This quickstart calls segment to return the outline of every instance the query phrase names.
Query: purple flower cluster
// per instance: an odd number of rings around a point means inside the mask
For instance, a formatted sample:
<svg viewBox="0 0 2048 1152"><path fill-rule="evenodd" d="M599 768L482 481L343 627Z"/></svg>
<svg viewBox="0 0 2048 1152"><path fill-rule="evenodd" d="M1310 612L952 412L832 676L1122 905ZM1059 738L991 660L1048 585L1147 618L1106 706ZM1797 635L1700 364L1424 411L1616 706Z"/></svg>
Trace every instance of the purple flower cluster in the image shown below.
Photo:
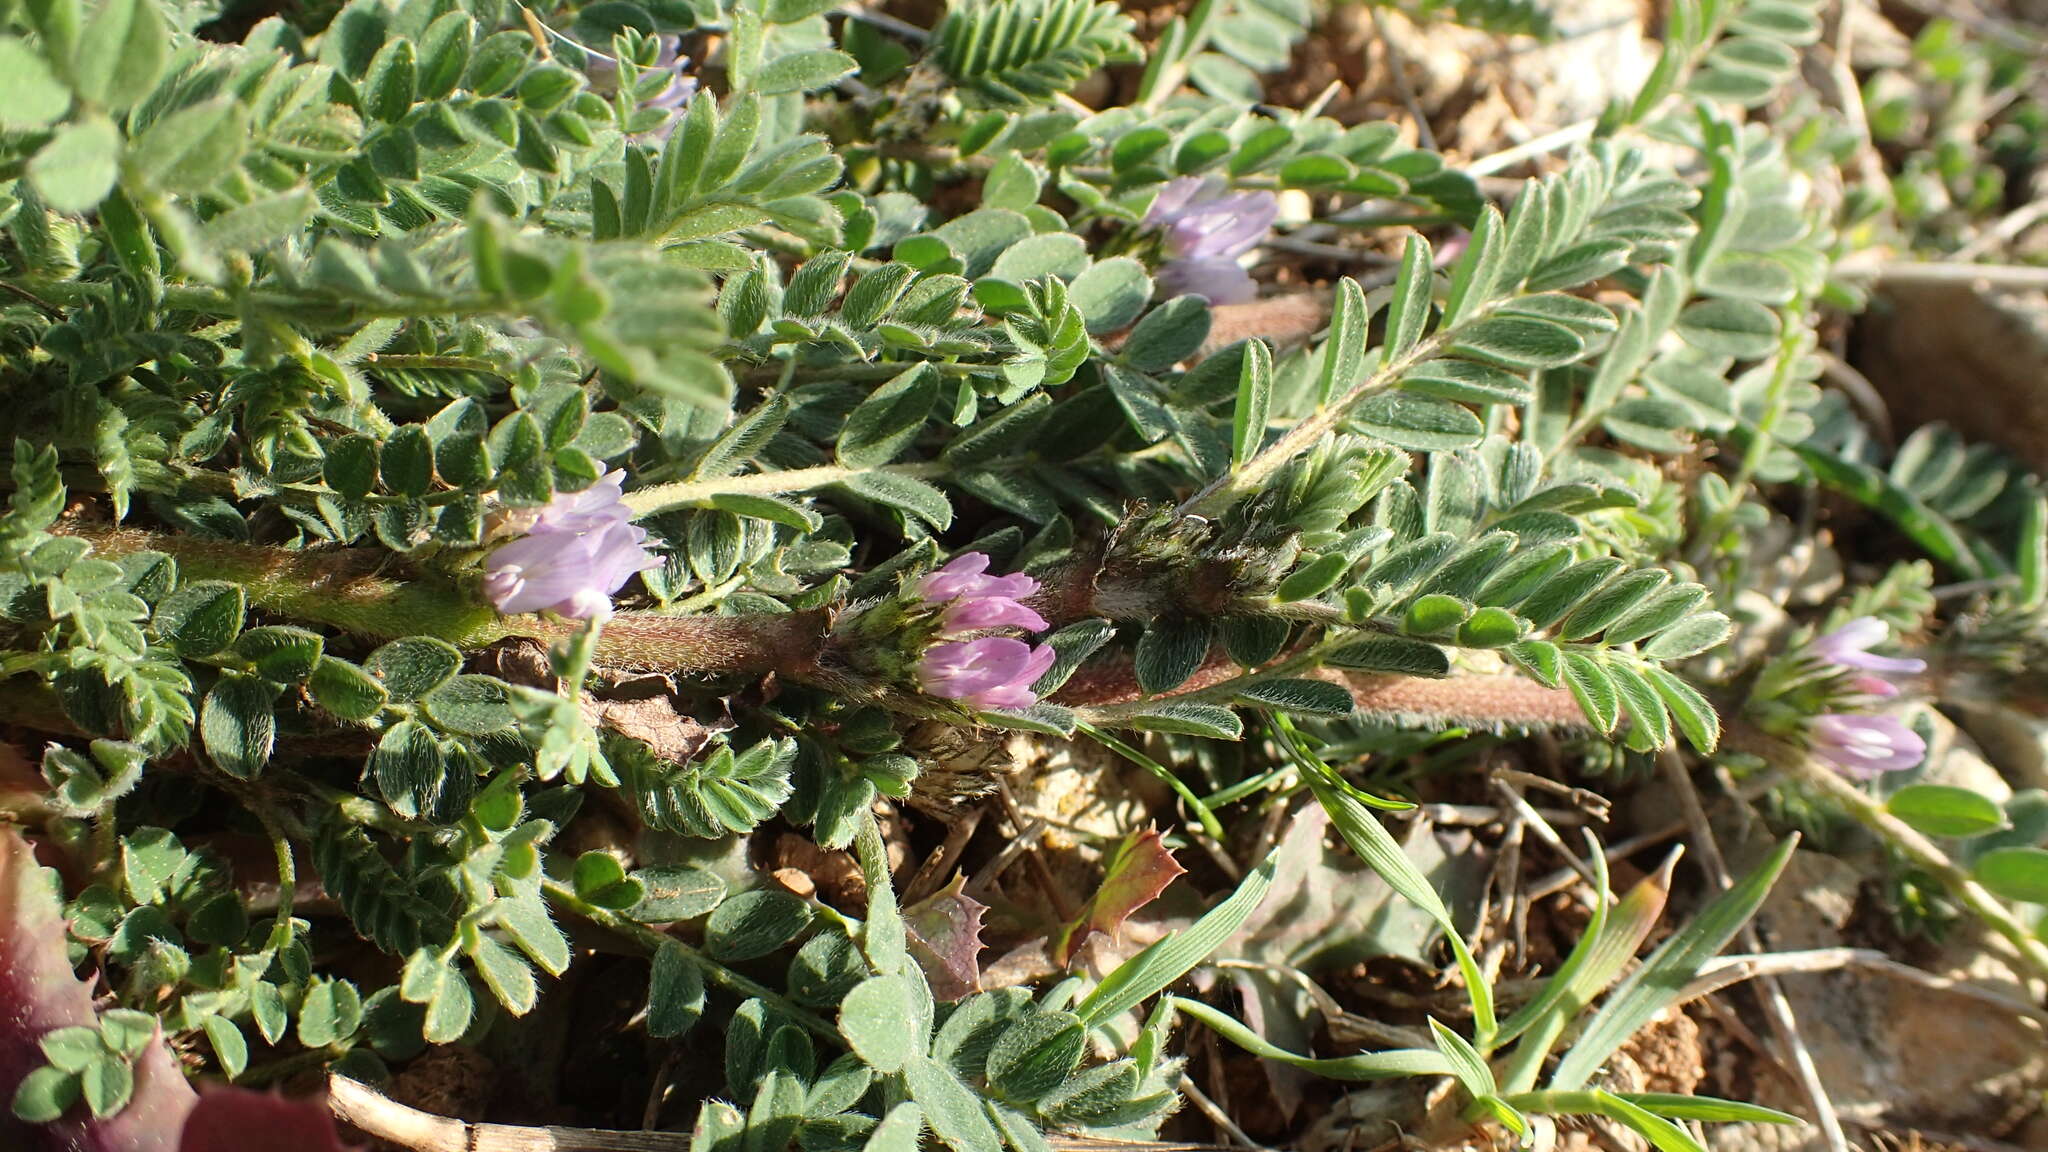
<svg viewBox="0 0 2048 1152"><path fill-rule="evenodd" d="M1812 647L1813 653L1825 662L1863 673L1853 680L1858 690L1873 696L1888 698L1898 694L1899 687L1885 676L1889 674L1912 675L1925 671L1925 661L1916 658L1888 657L1872 653L1868 649L1889 639L1890 631L1883 622L1873 617L1860 617L1814 641Z"/></svg>
<svg viewBox="0 0 2048 1152"><path fill-rule="evenodd" d="M691 63L690 58L680 55L680 36L662 35L657 38L658 54L655 64L640 69L643 74L648 71L665 72L670 80L662 91L638 103L637 108L658 110L669 113L656 127L633 135L637 138L660 142L666 140L679 117L676 113L685 108L699 88L698 80L684 71ZM616 60L592 53L586 67L593 89L604 92L617 90L621 67Z"/></svg>
<svg viewBox="0 0 2048 1152"><path fill-rule="evenodd" d="M1886 772L1908 770L1918 765L1926 754L1925 741L1896 717L1882 715L1826 714L1813 719L1809 728L1813 751L1833 764L1845 774L1860 780L1868 780Z"/></svg>
<svg viewBox="0 0 2048 1152"><path fill-rule="evenodd" d="M1257 285L1236 260L1265 237L1278 215L1278 201L1272 192L1254 190L1230 195L1221 180L1188 176L1170 181L1152 202L1144 224L1163 229L1168 260L1157 269L1159 286L1169 295L1193 294L1207 298L1213 304L1239 303L1253 298Z"/></svg>
<svg viewBox="0 0 2048 1152"><path fill-rule="evenodd" d="M1023 709L1038 702L1031 686L1050 669L1057 656L1050 644L1033 646L1012 637L990 636L962 640L958 637L994 628L1013 627L1042 632L1048 625L1039 614L1021 602L1038 591L1038 581L1026 575L988 576L989 557L984 553L966 553L921 579L913 589L926 604L945 604L940 620L941 633L954 639L928 647L917 664L917 676L924 691L980 709Z"/></svg>
<svg viewBox="0 0 2048 1152"><path fill-rule="evenodd" d="M985 637L968 641L941 643L927 649L917 667L922 688L932 695L959 700L977 709L1025 709L1038 702L1031 686L1051 668L1057 655L1049 643L1033 647L1022 640L1006 637Z"/></svg>
<svg viewBox="0 0 2048 1152"><path fill-rule="evenodd" d="M1039 632L1048 626L1040 615L1020 602L1039 591L1038 581L1021 573L1005 576L990 576L985 573L991 559L984 553L966 553L919 580L915 591L927 603L948 605L942 617L942 629L951 635L1011 625Z"/></svg>
<svg viewBox="0 0 2048 1152"><path fill-rule="evenodd" d="M508 614L547 610L568 618L587 619L607 617L611 611L611 597L632 575L662 563L642 547L647 531L631 523L631 512L622 499L623 471L613 471L585 490L559 494L541 511L526 535L493 551L485 560L485 592L497 609Z"/></svg>
<svg viewBox="0 0 2048 1152"><path fill-rule="evenodd" d="M1895 716L1833 713L1816 717L1808 728L1814 752L1854 779L1867 780L1886 772L1908 770L1918 765L1926 755L1925 741ZM1814 641L1811 650L1821 661L1858 673L1852 681L1858 691L1876 698L1892 698L1901 691L1890 675L1914 675L1926 669L1923 659L1880 656L1869 649L1890 639L1890 629L1875 617L1860 617Z"/></svg>

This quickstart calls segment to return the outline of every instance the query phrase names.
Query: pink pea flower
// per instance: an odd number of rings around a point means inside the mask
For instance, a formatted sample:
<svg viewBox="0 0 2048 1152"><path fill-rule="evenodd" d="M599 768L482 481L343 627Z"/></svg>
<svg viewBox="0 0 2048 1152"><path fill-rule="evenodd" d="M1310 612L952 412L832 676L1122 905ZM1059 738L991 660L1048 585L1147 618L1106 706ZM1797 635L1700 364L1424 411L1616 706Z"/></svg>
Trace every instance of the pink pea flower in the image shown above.
<svg viewBox="0 0 2048 1152"><path fill-rule="evenodd" d="M926 649L916 668L922 689L931 695L957 700L977 709L1027 709L1038 701L1031 686L1051 668L1057 655L1049 643L1033 647L1021 640L1005 637L985 637L968 641L940 643Z"/></svg>
<svg viewBox="0 0 2048 1152"><path fill-rule="evenodd" d="M568 618L589 619L610 616L611 598L633 574L662 563L643 548L646 531L630 522L631 512L622 500L623 471L613 471L583 491L557 494L540 512L527 534L496 549L485 559L484 591L497 609L508 614L547 610Z"/></svg>
<svg viewBox="0 0 2048 1152"><path fill-rule="evenodd" d="M1839 628L1816 639L1812 645L1814 654L1828 663L1870 674L1854 677L1854 683L1858 690L1877 697L1897 696L1899 689L1885 674L1916 674L1925 671L1926 661L1915 658L1889 657L1869 652L1870 648L1889 639L1891 632L1881 620L1867 616L1858 618Z"/></svg>
<svg viewBox="0 0 2048 1152"><path fill-rule="evenodd" d="M1000 627L1017 627L1040 632L1049 626L1040 615L1020 601L1039 591L1039 581L1020 573L1003 576L990 576L985 573L991 559L985 553L971 552L962 555L918 581L914 590L928 604L949 604L941 618L941 628L946 634L956 635Z"/></svg>
<svg viewBox="0 0 2048 1152"><path fill-rule="evenodd" d="M1230 194L1221 180L1188 176L1170 181L1155 198L1144 221L1148 227L1163 228L1168 260L1157 269L1159 286L1169 295L1193 294L1207 298L1213 304L1239 303L1254 297L1257 285L1236 261L1264 238L1278 216L1278 201L1272 192L1257 190Z"/></svg>
<svg viewBox="0 0 2048 1152"><path fill-rule="evenodd" d="M669 82L660 92L639 102L637 107L676 113L668 116L655 128L635 134L635 138L664 142L699 87L697 78L684 72L691 64L690 58L680 55L680 37L672 35L657 36L658 52L654 66L641 68L641 74L651 71L668 74ZM620 66L616 60L592 53L585 68L593 90L608 94L617 90L619 84Z"/></svg>
<svg viewBox="0 0 2048 1152"><path fill-rule="evenodd" d="M1907 770L1917 766L1926 755L1926 745L1922 738L1895 717L1876 715L1826 714L1813 719L1809 729L1813 752L1830 762L1846 775L1859 780L1869 780L1887 772Z"/></svg>

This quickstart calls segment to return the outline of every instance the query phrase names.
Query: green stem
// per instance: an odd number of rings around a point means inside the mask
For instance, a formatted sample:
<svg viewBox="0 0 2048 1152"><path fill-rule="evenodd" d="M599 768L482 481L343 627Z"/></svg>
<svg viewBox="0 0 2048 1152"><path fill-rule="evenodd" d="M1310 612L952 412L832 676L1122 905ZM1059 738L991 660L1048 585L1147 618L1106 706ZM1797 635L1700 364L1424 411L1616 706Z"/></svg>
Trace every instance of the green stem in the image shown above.
<svg viewBox="0 0 2048 1152"><path fill-rule="evenodd" d="M409 318L460 315L522 315L514 303L484 295L381 303L340 303L332 299L273 291L248 291L237 295L217 289L184 285L170 285L165 287L160 306L167 311L189 312L220 317L239 317L245 303L257 309L303 321L313 318L334 318L351 323L374 318ZM112 296L108 284L75 280L38 280L26 282L25 287L46 301L61 305L108 301Z"/></svg>
<svg viewBox="0 0 2048 1152"><path fill-rule="evenodd" d="M1745 493L1775 444L1775 430L1787 413L1793 373L1799 359L1799 346L1808 330L1798 322L1804 310L1804 300L1796 299L1780 311L1781 336L1772 375L1767 383L1763 411L1756 422L1748 444L1736 471L1729 480L1729 501L1714 512L1696 533L1692 559L1696 566L1708 555L1733 521Z"/></svg>
<svg viewBox="0 0 2048 1152"><path fill-rule="evenodd" d="M117 823L113 806L108 803L93 815L91 842L93 859L91 872L96 878L107 878L114 874L118 866L120 849Z"/></svg>
<svg viewBox="0 0 2048 1152"><path fill-rule="evenodd" d="M857 476L876 472L918 478L942 476L951 470L944 463L935 461L887 465L872 469L823 466L661 484L626 493L624 501L637 519L676 509L703 506L713 497L723 495L748 495L767 496L799 493L843 483Z"/></svg>
<svg viewBox="0 0 2048 1152"><path fill-rule="evenodd" d="M1212 809L1225 806L1268 787L1276 781L1297 771L1293 764L1283 764L1218 790L1203 799L1203 803Z"/></svg>
<svg viewBox="0 0 2048 1152"><path fill-rule="evenodd" d="M841 1043L838 1029L824 1018L768 987L725 966L667 934L584 901L569 887L557 881L544 881L543 889L548 899L563 910L633 941L651 953L658 948L673 948L711 983L745 997L759 999L804 1029L837 1045Z"/></svg>
<svg viewBox="0 0 2048 1152"><path fill-rule="evenodd" d="M901 971L911 963L907 949L907 931L896 896L886 845L873 810L863 812L857 823L853 847L868 893L867 918L861 929L860 938L871 966L880 974Z"/></svg>
<svg viewBox="0 0 2048 1152"><path fill-rule="evenodd" d="M860 476L879 473L927 480L946 477L955 470L944 460L907 462L863 469L829 465L722 477L692 479L648 486L625 494L624 501L637 519L676 509L708 506L710 499L723 495L790 495L830 487ZM1170 455L1178 449L1170 439L1132 452L1095 451L1060 466L1098 459L1138 460ZM1040 463L1027 455L978 462L973 466L979 470L1005 470ZM895 376L901 365L857 365L853 368L890 368ZM977 366L936 364L935 368L972 368ZM816 378L834 378L822 373Z"/></svg>
<svg viewBox="0 0 2048 1152"><path fill-rule="evenodd" d="M1847 781L1804 751L1782 746L1768 760L1830 798L1871 831L1894 846L1913 863L1941 882L1953 898L1976 915L1989 928L2006 939L2038 976L2048 977L2048 945L2030 931L2012 912L1928 838L1888 812L1880 801Z"/></svg>
<svg viewBox="0 0 2048 1152"><path fill-rule="evenodd" d="M265 951L280 955L290 945L293 935L292 915L296 885L296 875L294 854L288 837L276 815L264 804L258 802L250 805L270 838L276 859L279 886L273 926L265 945Z"/></svg>
<svg viewBox="0 0 2048 1152"><path fill-rule="evenodd" d="M1121 740L1083 721L1076 721L1076 729L1125 759L1143 768L1160 779L1184 802L1194 811L1206 835L1220 843L1225 839L1225 832L1208 806L1179 777L1164 766Z"/></svg>
<svg viewBox="0 0 2048 1152"><path fill-rule="evenodd" d="M469 596L451 582L428 577L400 582L378 574L381 557L365 552L297 551L133 530L80 530L76 531L104 555L115 556L142 551L160 551L176 559L184 580L224 580L242 585L250 602L285 616L322 623L376 639L428 634L465 647L480 647L512 635L539 633L552 640L563 628L520 628L521 621L541 622L538 617L500 618L482 598Z"/></svg>
<svg viewBox="0 0 2048 1152"><path fill-rule="evenodd" d="M594 617L587 622L586 626L563 639L556 648L554 661L561 681L559 696L572 703L579 699L606 622L602 617Z"/></svg>
<svg viewBox="0 0 2048 1152"><path fill-rule="evenodd" d="M283 1080L305 1069L319 1067L336 1058L337 1052L333 1047L320 1047L297 1052L274 1060L248 1067L233 1080L237 1086L252 1087Z"/></svg>

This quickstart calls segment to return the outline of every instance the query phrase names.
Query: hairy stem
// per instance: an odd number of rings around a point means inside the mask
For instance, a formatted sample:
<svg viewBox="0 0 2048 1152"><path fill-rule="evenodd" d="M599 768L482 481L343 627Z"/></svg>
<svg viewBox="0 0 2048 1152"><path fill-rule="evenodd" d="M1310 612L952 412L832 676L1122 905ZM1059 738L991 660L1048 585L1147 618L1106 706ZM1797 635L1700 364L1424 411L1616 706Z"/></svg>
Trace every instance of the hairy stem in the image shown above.
<svg viewBox="0 0 2048 1152"><path fill-rule="evenodd" d="M452 581L428 574L409 581L381 576L377 557L348 550L290 550L128 530L107 530L72 526L69 531L92 542L105 555L157 550L176 559L185 580L228 580L242 585L252 605L287 618L328 625L373 640L425 634L472 650L515 636L553 643L578 634L581 626L532 614L501 616L479 597L468 595ZM780 672L799 677L815 664L825 638L826 620L822 611L753 616L678 616L625 612L610 618L595 648L596 663L608 667L705 674Z"/></svg>
<svg viewBox="0 0 2048 1152"><path fill-rule="evenodd" d="M290 945L293 933L292 914L297 881L294 854L289 838L277 817L266 805L259 803L251 805L272 844L278 875L278 894L272 931L266 941L265 950L280 954Z"/></svg>
<svg viewBox="0 0 2048 1152"><path fill-rule="evenodd" d="M450 581L430 578L400 581L380 575L380 557L352 550L289 550L177 535L69 524L61 530L91 541L99 553L114 556L143 551L159 551L177 560L182 580L223 580L241 584L251 604L288 617L322 623L374 639L428 634L465 647L479 647L518 633L511 618L503 620L480 598L467 596Z"/></svg>
<svg viewBox="0 0 2048 1152"><path fill-rule="evenodd" d="M467 596L451 581L431 575L402 581L380 574L375 556L343 549L295 551L172 535L70 527L109 556L152 549L176 558L187 580L221 579L242 584L253 606L286 618L327 625L377 641L415 635L434 636L471 650L516 636L554 644L579 633L579 624L535 615L499 616L479 598ZM1285 676L1319 675L1349 687L1360 709L1395 722L1501 730L1581 726L1584 719L1569 694L1513 675L1431 678L1343 673L1317 667L1322 647L1308 648L1258 670L1245 670L1219 657L1170 697L1143 700L1127 663L1095 663L1072 680L1060 698L1093 724L1113 727L1163 701L1230 704L1246 686ZM826 667L832 620L826 610L735 616L619 612L608 619L595 646L595 663L606 668L702 675L779 675L800 682L845 688L844 677ZM1057 623L1103 613L1105 599L1139 601L1161 610L1162 589L1098 585L1092 574L1075 569L1051 578L1035 602Z"/></svg>

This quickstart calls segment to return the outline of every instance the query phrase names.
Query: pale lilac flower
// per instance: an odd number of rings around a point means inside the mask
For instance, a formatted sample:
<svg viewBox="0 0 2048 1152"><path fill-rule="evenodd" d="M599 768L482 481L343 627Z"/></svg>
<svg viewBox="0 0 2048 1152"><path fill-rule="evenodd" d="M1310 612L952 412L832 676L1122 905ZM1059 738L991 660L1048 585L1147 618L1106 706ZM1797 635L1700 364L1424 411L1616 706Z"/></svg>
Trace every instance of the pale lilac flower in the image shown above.
<svg viewBox="0 0 2048 1152"><path fill-rule="evenodd" d="M1028 575L989 576L985 573L991 559L984 553L968 552L919 580L913 589L927 604L949 603L941 619L942 631L955 635L999 627L1016 627L1042 632L1048 625L1040 615L1020 602L1038 591L1039 583Z"/></svg>
<svg viewBox="0 0 2048 1152"><path fill-rule="evenodd" d="M1031 686L1051 668L1057 655L1049 643L1033 647L1021 640L1005 637L984 637L976 640L935 644L925 651L917 666L917 674L923 690L935 696L958 700L977 709L1029 709L1038 700Z"/></svg>
<svg viewBox="0 0 2048 1152"><path fill-rule="evenodd" d="M1823 661L1845 668L1872 674L1854 677L1854 683L1858 690L1870 695L1885 697L1897 695L1899 688L1884 674L1916 674L1925 671L1926 661L1915 658L1881 656L1868 650L1890 638L1890 631L1881 620L1867 616L1858 618L1839 628L1816 639L1812 645L1813 653Z"/></svg>
<svg viewBox="0 0 2048 1152"><path fill-rule="evenodd" d="M647 531L631 523L631 512L622 499L623 471L613 471L583 491L559 494L541 510L527 534L493 551L485 560L484 591L499 611L508 614L548 610L565 617L585 619L609 616L612 596L634 574L662 563L642 547Z"/></svg>
<svg viewBox="0 0 2048 1152"><path fill-rule="evenodd" d="M1869 780L1883 773L1910 769L1918 765L1926 755L1926 744L1920 736L1895 717L1878 715L1827 714L1814 718L1809 729L1813 751L1833 764L1846 775L1861 780Z"/></svg>
<svg viewBox="0 0 2048 1152"><path fill-rule="evenodd" d="M640 68L642 76L649 71L666 73L670 80L661 92L638 103L637 107L677 113L686 106L698 90L699 80L683 71L691 65L690 58L680 55L680 36L662 35L657 38L659 48L655 64ZM620 64L614 59L592 53L585 67L592 89L605 94L616 92L619 86ZM671 114L653 129L633 134L637 138L664 142L680 116Z"/></svg>
<svg viewBox="0 0 2048 1152"><path fill-rule="evenodd" d="M1257 286L1236 260L1262 240L1278 216L1278 201L1272 192L1258 190L1229 194L1220 179L1187 176L1169 182L1154 200L1145 219L1146 226L1163 228L1167 261L1158 268L1158 283L1168 295L1192 294L1205 297L1213 304L1237 303L1253 298Z"/></svg>
<svg viewBox="0 0 2048 1152"><path fill-rule="evenodd" d="M1005 597L987 597L982 599L958 601L947 608L942 617L942 628L949 634L962 634L1002 627L1015 627L1035 632L1045 630L1048 624L1038 613L1013 599Z"/></svg>

